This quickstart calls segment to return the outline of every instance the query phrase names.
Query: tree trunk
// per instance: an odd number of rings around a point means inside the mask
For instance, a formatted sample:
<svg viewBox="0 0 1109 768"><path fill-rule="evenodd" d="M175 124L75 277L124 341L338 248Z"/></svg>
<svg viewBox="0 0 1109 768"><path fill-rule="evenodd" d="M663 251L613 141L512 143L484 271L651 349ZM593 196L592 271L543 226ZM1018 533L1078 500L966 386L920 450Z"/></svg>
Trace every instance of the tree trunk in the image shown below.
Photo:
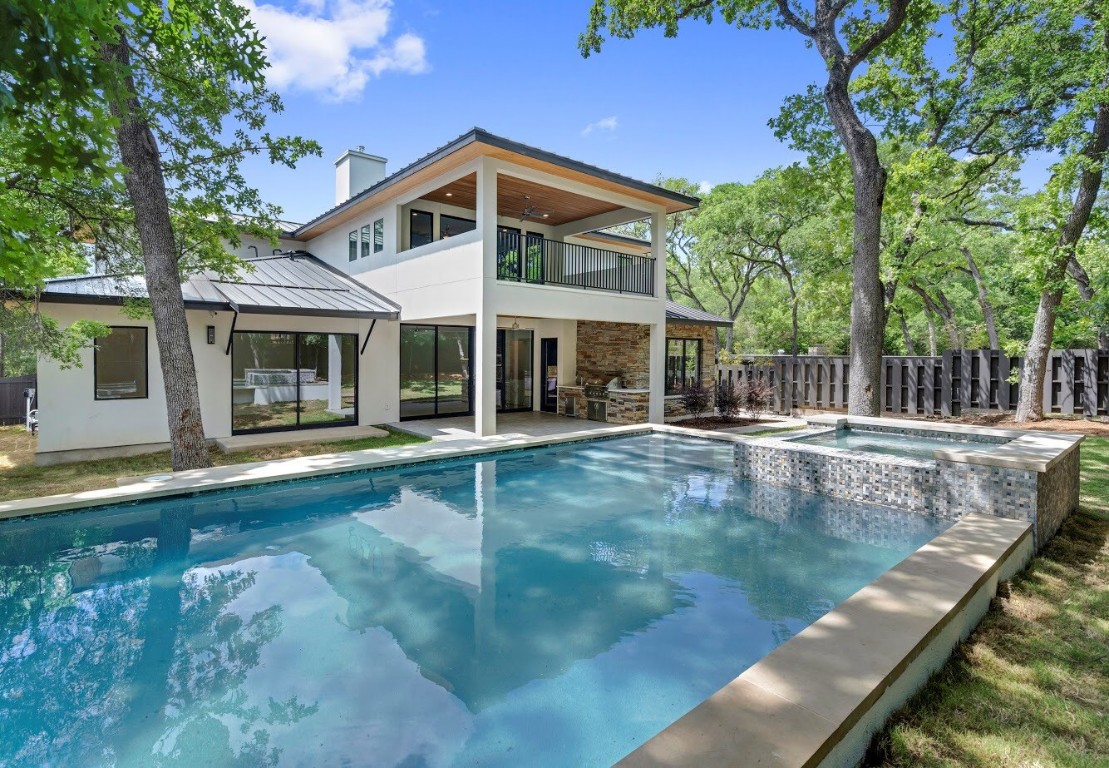
<svg viewBox="0 0 1109 768"><path fill-rule="evenodd" d="M913 355L915 350L909 327L903 310L896 309L907 355Z"/></svg>
<svg viewBox="0 0 1109 768"><path fill-rule="evenodd" d="M1077 192L1070 212L1062 227L1053 263L1048 269L1026 354L1015 418L1018 423L1043 419L1043 386L1052 344L1057 309L1064 293L1061 284L1065 276L1068 263L1074 256L1077 245L1086 227L1103 179L1103 164L1109 143L1109 103L1100 103L1089 140L1082 153L1092 162L1081 171ZM1105 47L1109 50L1109 32L1105 38Z"/></svg>
<svg viewBox="0 0 1109 768"><path fill-rule="evenodd" d="M881 216L887 173L880 163L875 138L858 117L849 94L849 75L832 66L824 93L830 116L851 161L854 192L854 216L850 337L850 372L848 414L876 417L880 412L881 359L884 340L885 317L883 291L879 269Z"/></svg>
<svg viewBox="0 0 1109 768"><path fill-rule="evenodd" d="M942 291L937 291L939 303L934 300L923 287L914 280L908 283L908 288L920 296L924 305L929 324L930 339L933 349L932 353L935 357L935 331L933 317L938 315L942 320L949 337L950 348L957 349L961 347L961 340L958 332L957 319L953 308Z"/></svg>
<svg viewBox="0 0 1109 768"><path fill-rule="evenodd" d="M928 327L929 347L929 355L933 357L938 357L938 349L935 323L933 314L929 308L925 305L925 313Z"/></svg>
<svg viewBox="0 0 1109 768"><path fill-rule="evenodd" d="M127 73L130 65L129 43L122 29L117 27L120 37L117 42L102 44L101 55L104 60L117 66L123 75L111 103L112 113L119 121L115 129L118 148L125 168L124 181L133 207L144 260L145 274L164 382L173 469L177 471L211 466L203 429L194 360L191 347L177 263L174 236L157 142L149 123L142 115L133 78Z"/></svg>
<svg viewBox="0 0 1109 768"><path fill-rule="evenodd" d="M985 282L969 248L964 245L961 250L966 260L968 270L974 280L977 290L977 297L986 327L991 351L1000 349L999 341L994 314L988 295L988 291Z"/></svg>
<svg viewBox="0 0 1109 768"><path fill-rule="evenodd" d="M727 326L725 333L725 347L728 354L734 354L734 320L732 325Z"/></svg>
<svg viewBox="0 0 1109 768"><path fill-rule="evenodd" d="M1085 270L1074 256L1067 263L1067 272L1074 279L1079 291L1080 296L1085 303L1091 304L1095 297L1095 293L1090 283L1089 277ZM1102 351L1109 351L1109 328L1103 322L1098 324L1097 335L1097 341L1098 349Z"/></svg>
<svg viewBox="0 0 1109 768"><path fill-rule="evenodd" d="M945 325L949 334L949 339L953 349L957 349L963 347L961 336L959 332L957 315L953 307L942 290L937 289L937 296L940 301L943 310L942 315L945 321Z"/></svg>

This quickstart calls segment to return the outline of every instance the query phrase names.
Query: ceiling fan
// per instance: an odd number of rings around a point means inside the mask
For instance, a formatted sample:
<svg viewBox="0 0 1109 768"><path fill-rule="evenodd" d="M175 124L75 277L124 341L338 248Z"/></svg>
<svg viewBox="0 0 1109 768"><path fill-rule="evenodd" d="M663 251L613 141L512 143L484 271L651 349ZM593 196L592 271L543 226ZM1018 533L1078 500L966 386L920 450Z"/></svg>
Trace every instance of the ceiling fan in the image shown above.
<svg viewBox="0 0 1109 768"><path fill-rule="evenodd" d="M524 221L528 219L547 219L551 215L547 212L540 211L530 202L530 196L524 194L523 198L524 202L524 206L521 213L520 221Z"/></svg>

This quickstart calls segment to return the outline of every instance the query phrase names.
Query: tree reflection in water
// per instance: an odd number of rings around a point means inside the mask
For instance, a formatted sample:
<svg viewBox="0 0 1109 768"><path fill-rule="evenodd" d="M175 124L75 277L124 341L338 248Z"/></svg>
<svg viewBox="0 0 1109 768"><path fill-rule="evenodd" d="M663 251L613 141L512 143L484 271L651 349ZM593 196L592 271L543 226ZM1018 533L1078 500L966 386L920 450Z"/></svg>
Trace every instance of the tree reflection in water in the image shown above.
<svg viewBox="0 0 1109 768"><path fill-rule="evenodd" d="M17 531L0 537L0 599L0 709L0 740L14 764L63 764L172 765L182 762L227 765L276 765L281 751L270 745L269 726L290 724L316 712L316 704L269 700L266 707L251 703L241 689L249 671L258 665L261 649L281 632L281 607L275 605L242 617L228 608L232 602L255 584L255 573L230 567L203 572L187 569L193 507L179 504L160 513L146 536L128 543L112 542L113 530L58 525L34 531L42 539Z"/></svg>

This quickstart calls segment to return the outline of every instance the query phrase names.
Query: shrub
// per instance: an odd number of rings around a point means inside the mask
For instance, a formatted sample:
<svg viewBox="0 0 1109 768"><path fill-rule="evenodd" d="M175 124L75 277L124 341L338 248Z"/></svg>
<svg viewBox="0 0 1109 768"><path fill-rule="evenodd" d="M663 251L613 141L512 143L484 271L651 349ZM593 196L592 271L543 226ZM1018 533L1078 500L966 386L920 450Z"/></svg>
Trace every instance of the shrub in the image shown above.
<svg viewBox="0 0 1109 768"><path fill-rule="evenodd" d="M715 395L716 407L721 418L735 421L743 405L741 387L737 387L731 378L720 382L717 386Z"/></svg>
<svg viewBox="0 0 1109 768"><path fill-rule="evenodd" d="M682 391L680 400L681 406L686 413L693 418L702 418L711 406L711 398L709 392L699 380L689 385Z"/></svg>
<svg viewBox="0 0 1109 768"><path fill-rule="evenodd" d="M754 379L743 382L743 388L741 400L745 409L753 421L759 421L768 409L772 400L772 390L762 379Z"/></svg>

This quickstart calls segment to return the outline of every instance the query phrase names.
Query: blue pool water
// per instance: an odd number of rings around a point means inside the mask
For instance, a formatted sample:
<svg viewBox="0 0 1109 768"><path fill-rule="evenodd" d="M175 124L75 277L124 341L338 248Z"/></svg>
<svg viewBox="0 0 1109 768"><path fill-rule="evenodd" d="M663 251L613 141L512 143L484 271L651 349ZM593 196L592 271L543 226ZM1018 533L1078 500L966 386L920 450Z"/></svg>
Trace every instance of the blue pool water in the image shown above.
<svg viewBox="0 0 1109 768"><path fill-rule="evenodd" d="M854 428L845 428L804 437L794 438L794 442L911 458L932 459L935 450L955 449L987 451L997 446L997 442L962 440L929 435L886 433Z"/></svg>
<svg viewBox="0 0 1109 768"><path fill-rule="evenodd" d="M336 765L415 766L606 765L620 758L939 532L941 521L736 480L730 445L659 435L608 440L242 490L0 524L0 764L111 766Z"/></svg>

